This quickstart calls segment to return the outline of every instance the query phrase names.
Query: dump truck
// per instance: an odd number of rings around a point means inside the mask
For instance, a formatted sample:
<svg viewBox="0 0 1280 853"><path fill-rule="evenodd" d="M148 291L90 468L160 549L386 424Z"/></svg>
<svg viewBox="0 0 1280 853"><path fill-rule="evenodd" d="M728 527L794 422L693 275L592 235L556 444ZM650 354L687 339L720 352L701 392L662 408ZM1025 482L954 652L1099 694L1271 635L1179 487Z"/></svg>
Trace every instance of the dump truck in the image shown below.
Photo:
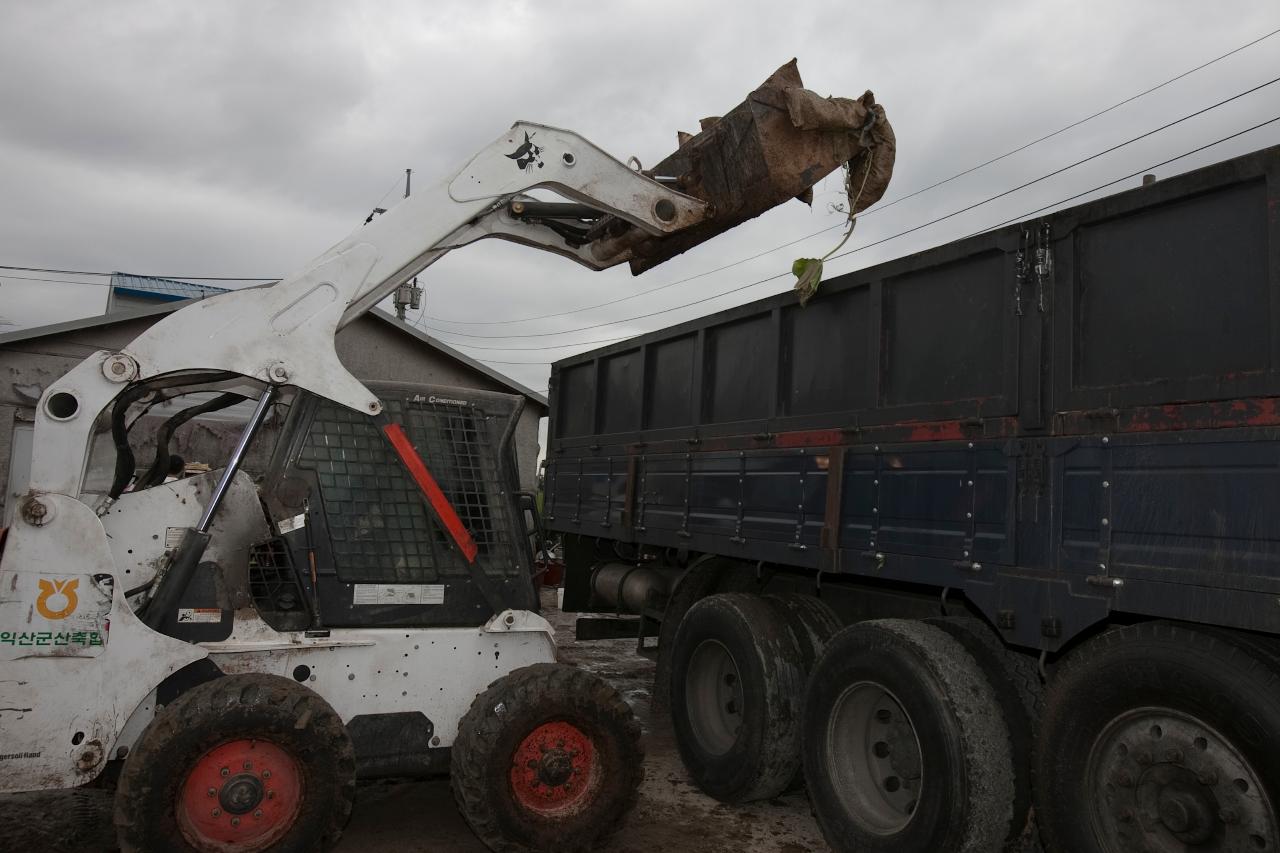
<svg viewBox="0 0 1280 853"><path fill-rule="evenodd" d="M36 406L31 479L12 526L0 541L0 793L100 787L113 793L118 840L125 851L313 851L335 844L352 809L357 777L450 773L457 806L482 842L501 851L593 851L626 817L643 774L639 726L615 690L586 672L556 663L552 628L540 615L510 443L520 400L471 390L414 385L365 386L335 354L334 335L449 252L492 237L565 256L594 270L628 262L640 273L799 194L842 165L877 177L866 204L883 192L893 165L892 130L874 97L828 100L803 88L794 60L722 118L681 139L677 152L647 171L622 162L572 131L519 121L452 173L368 223L280 282L197 301L165 317L118 351L100 350L44 389ZM247 400L253 409L230 456L211 471L177 480L168 441L185 422ZM242 471L246 452L270 417L284 424L266 472ZM109 433L114 475L105 494L85 485L95 437ZM148 444L130 429L151 406L180 403ZM0 838L0 847L30 848L30 837Z"/></svg>
<svg viewBox="0 0 1280 853"><path fill-rule="evenodd" d="M703 790L728 803L776 796L803 781L825 836L837 851L991 851L1020 848L1034 828L1052 853L1280 849L1280 523L1274 510L1280 482L1280 146L849 273L826 282L806 308L790 291L559 361L552 368L550 441L546 467L546 521L565 541L565 610L579 611L579 638L631 637L657 664L656 700L668 707L684 763Z"/></svg>

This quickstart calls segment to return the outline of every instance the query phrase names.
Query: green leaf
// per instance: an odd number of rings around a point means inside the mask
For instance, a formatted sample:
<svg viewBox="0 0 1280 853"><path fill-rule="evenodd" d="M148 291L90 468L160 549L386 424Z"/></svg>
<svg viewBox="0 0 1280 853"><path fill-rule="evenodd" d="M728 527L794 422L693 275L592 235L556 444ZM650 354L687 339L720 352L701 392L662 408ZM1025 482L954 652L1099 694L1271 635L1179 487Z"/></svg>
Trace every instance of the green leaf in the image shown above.
<svg viewBox="0 0 1280 853"><path fill-rule="evenodd" d="M823 269L823 260L815 258L803 258L793 261L792 272L797 278L794 288L799 294L800 305L804 306L817 291L822 279Z"/></svg>

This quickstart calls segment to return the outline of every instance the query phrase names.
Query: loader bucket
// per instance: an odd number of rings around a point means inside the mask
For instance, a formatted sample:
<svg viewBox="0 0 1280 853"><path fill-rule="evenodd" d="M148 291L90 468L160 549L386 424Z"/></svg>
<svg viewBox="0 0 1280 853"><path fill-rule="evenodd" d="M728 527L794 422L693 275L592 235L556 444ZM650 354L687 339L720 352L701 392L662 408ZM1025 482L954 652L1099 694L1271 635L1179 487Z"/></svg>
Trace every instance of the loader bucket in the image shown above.
<svg viewBox="0 0 1280 853"><path fill-rule="evenodd" d="M895 137L883 110L869 90L858 99L826 98L804 88L795 59L775 71L759 88L722 117L703 120L702 131L694 135L681 134L679 149L644 173L673 182L678 191L710 203L712 216L696 225L668 236L652 236L619 222L612 236L596 242L594 252L600 258L629 259L633 274L639 274L796 196L811 203L811 187L847 162L861 189L855 213L882 197L890 179L895 155Z"/></svg>

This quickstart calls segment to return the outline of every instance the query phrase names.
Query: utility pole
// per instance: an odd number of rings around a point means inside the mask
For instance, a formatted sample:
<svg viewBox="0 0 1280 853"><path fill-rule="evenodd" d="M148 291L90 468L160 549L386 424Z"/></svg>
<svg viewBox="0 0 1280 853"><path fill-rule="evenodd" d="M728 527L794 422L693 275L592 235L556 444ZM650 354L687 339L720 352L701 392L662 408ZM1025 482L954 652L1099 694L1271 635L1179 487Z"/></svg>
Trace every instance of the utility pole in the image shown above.
<svg viewBox="0 0 1280 853"><path fill-rule="evenodd" d="M420 309L422 290L417 283L416 275L409 283L403 284L396 289L393 299L397 318L402 321L406 321L406 308ZM411 168L405 168L405 185L404 198L409 198L411 187Z"/></svg>

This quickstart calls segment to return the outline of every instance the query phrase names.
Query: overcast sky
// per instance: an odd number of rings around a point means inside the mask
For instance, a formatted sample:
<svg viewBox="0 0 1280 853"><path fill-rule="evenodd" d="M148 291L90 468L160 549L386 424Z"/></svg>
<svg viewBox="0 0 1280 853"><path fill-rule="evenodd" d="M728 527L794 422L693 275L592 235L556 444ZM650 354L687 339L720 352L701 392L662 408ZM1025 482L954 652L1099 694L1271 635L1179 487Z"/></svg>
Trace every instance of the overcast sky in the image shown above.
<svg viewBox="0 0 1280 853"><path fill-rule="evenodd" d="M854 97L869 87L884 105L898 137L897 165L887 202L1055 130L1280 27L1276 2L803 2L315 2L0 2L0 264L172 276L278 276L292 272L359 225L373 206L397 201L406 166L422 188L452 172L518 118L572 128L619 157L654 163L674 149L677 130L696 131L699 117L723 113L793 55L810 89ZM454 253L428 271L422 323L435 335L536 389L546 388L547 363L598 341L648 331L790 288L783 279L649 318L572 331L667 309L788 270L794 257L823 254L839 239L837 230L656 293L592 310L579 309L694 276L837 224L834 178L812 210L794 201L636 279L623 267L596 274L561 259L493 240ZM1280 75L1280 34L1067 133L863 220L848 248L867 244L1011 187ZM943 243L1280 115L1278 84L975 211L832 263L829 276ZM105 279L0 270L0 322L30 326L102 312ZM1161 177L1280 142L1280 122L1157 171ZM558 312L566 316L509 324L491 324ZM57 278L90 283L32 282L14 276Z"/></svg>

